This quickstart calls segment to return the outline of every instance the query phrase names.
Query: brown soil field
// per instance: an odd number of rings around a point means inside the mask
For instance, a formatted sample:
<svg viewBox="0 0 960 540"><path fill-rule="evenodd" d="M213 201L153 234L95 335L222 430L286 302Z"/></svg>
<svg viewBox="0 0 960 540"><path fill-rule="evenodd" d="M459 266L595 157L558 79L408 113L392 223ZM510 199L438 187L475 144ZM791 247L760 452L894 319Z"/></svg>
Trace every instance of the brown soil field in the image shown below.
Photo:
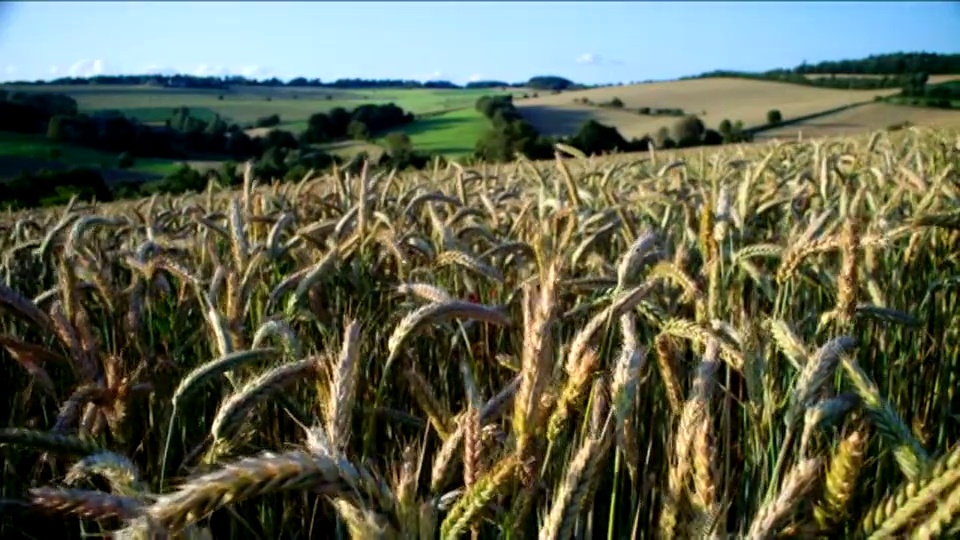
<svg viewBox="0 0 960 540"><path fill-rule="evenodd" d="M704 79L663 82L583 90L543 96L517 102L517 110L542 133L549 135L569 135L575 133L585 121L592 119L607 125L614 125L626 138L639 137L656 132L660 127L674 125L676 117L639 115L636 111L639 107L666 108L680 108L689 113L700 115L707 126L715 128L723 119L742 120L747 128L766 123L766 112L772 109L779 109L786 120L851 104L871 101L877 95L890 95L898 93L899 89L875 90L840 90L820 88L784 83L732 78ZM596 103L603 103L617 97L625 103L625 109L614 109L574 103L573 99L585 97Z"/></svg>
<svg viewBox="0 0 960 540"><path fill-rule="evenodd" d="M906 106L882 103L868 104L807 121L764 131L756 134L755 139L759 140L795 138L802 134L802 138L829 136L843 136L883 129L893 125L908 122L912 125L928 127L949 128L960 128L960 111Z"/></svg>

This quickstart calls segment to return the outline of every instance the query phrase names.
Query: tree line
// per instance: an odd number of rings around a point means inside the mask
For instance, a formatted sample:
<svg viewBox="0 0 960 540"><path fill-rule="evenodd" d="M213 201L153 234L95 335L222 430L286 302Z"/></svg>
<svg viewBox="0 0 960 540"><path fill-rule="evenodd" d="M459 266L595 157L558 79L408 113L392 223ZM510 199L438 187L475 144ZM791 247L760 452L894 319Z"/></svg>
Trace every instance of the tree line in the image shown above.
<svg viewBox="0 0 960 540"><path fill-rule="evenodd" d="M301 88L360 89L433 89L526 88L557 91L590 87L559 76L535 76L526 81L515 82L495 81L475 81L461 85L445 80L422 81L406 79L382 79L342 78L331 81L324 81L319 78L298 77L285 81L275 77L258 79L236 75L232 76L199 76L179 74L173 75L144 74L146 75L100 75L88 77L63 77L50 80L20 81L9 84L39 86L50 85L73 86L95 85L100 86L112 86L149 85L163 87L214 90L222 90L237 86L278 88L282 87Z"/></svg>
<svg viewBox="0 0 960 540"><path fill-rule="evenodd" d="M777 69L756 73L726 70L717 70L690 77L684 79L731 77L773 81L827 88L859 90L874 90L900 88L907 94L921 93L929 75L960 74L960 54L914 53L899 52L858 59L820 62L816 64L804 64L788 69ZM836 77L840 74L853 76Z"/></svg>
<svg viewBox="0 0 960 540"><path fill-rule="evenodd" d="M803 74L869 74L873 75L894 74L909 74L922 72L934 75L956 74L960 72L960 54L946 54L919 52L897 52L885 54L873 55L859 59L848 59L833 61L825 61L810 65L805 62L794 68L795 72Z"/></svg>

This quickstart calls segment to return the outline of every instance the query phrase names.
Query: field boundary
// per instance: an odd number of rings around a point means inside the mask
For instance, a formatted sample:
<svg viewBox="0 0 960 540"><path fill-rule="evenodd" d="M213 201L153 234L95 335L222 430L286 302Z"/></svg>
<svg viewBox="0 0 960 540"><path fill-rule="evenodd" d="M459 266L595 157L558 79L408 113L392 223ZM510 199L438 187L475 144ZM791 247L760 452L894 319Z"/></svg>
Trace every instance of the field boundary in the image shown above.
<svg viewBox="0 0 960 540"><path fill-rule="evenodd" d="M811 120L827 116L866 105L875 101L864 101L851 104L849 104L818 112L793 118L776 123L768 123L744 129L744 132L750 135L755 135L764 131L785 127Z"/></svg>

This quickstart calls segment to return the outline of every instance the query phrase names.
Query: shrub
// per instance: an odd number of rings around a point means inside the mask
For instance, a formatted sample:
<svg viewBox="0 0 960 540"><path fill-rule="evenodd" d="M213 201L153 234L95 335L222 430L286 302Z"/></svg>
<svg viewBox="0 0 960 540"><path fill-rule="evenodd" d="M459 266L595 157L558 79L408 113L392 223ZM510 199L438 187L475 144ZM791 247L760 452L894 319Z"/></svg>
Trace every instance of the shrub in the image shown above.
<svg viewBox="0 0 960 540"><path fill-rule="evenodd" d="M254 124L255 128L264 128L278 126L281 122L281 117L277 114L272 114L267 116L261 117L256 120Z"/></svg>
<svg viewBox="0 0 960 540"><path fill-rule="evenodd" d="M768 124L777 124L781 123L783 119L780 111L776 109L773 109L768 111L766 116Z"/></svg>

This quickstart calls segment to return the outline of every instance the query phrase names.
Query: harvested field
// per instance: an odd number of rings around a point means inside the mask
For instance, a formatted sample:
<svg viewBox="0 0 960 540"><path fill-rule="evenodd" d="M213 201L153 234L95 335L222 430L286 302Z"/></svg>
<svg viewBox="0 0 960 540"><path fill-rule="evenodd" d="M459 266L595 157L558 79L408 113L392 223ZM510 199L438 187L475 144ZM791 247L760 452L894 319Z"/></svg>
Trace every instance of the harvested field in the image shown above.
<svg viewBox="0 0 960 540"><path fill-rule="evenodd" d="M516 102L519 112L544 134L571 135L588 119L614 126L627 138L638 137L656 132L662 126L671 126L677 119L665 116L646 116L635 113L639 107L664 108L679 108L688 113L700 115L707 126L715 128L723 119L740 120L748 127L765 124L768 110L779 109L785 120L832 109L845 105L870 101L877 95L892 95L898 93L899 89L865 91L824 89L793 84L732 78L710 78L592 89L544 96ZM606 102L617 96L625 103L624 109L612 109L576 104L573 99L585 97L596 103Z"/></svg>
<svg viewBox="0 0 960 540"><path fill-rule="evenodd" d="M960 128L960 111L879 103L871 103L811 120L759 132L754 136L758 140L776 138L796 138L801 132L803 137L841 136L852 135L868 131L881 130L889 127L906 123L917 126L949 128Z"/></svg>

